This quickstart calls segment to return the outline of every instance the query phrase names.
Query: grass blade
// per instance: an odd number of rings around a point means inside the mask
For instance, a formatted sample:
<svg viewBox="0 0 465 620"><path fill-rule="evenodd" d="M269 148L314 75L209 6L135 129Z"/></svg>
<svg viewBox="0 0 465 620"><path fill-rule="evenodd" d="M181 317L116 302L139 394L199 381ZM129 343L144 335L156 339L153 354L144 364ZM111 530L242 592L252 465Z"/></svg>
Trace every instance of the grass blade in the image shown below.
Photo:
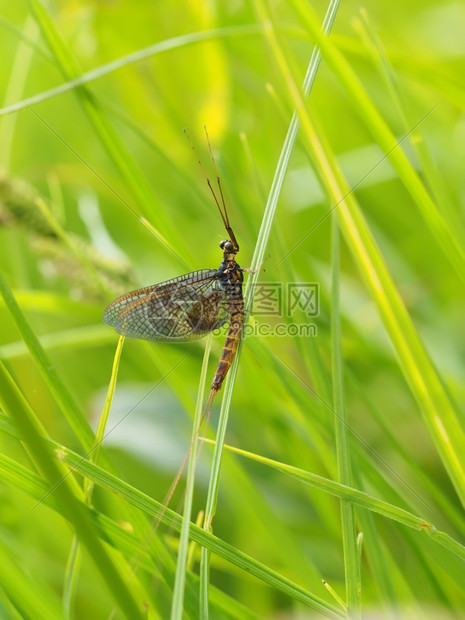
<svg viewBox="0 0 465 620"><path fill-rule="evenodd" d="M262 220L252 261L252 268L257 271L264 259L266 248L275 214L279 197L297 136L299 128L298 115L294 111L278 162ZM216 508L222 448L226 432L232 393L236 377L242 346L242 339L230 370L226 378L212 465L210 481L205 512L205 529L209 532ZM207 619L208 613L209 551L205 549L202 553L201 570L201 597L204 613L203 618ZM303 86L304 93L309 96L320 61L319 51L316 47L311 56ZM258 271L248 277L244 297L244 304L247 312L252 308L254 292L259 275ZM323 25L325 31L329 32L333 24L339 3L338 1L331 1Z"/></svg>
<svg viewBox="0 0 465 620"><path fill-rule="evenodd" d="M339 300L339 271L340 267L339 250L339 229L337 219L337 212L332 214L332 257L333 267L331 323L332 341L333 404L335 410L339 414L334 417L338 474L338 481L347 486L353 486L352 478L347 419L344 395L344 388ZM361 618L361 574L360 559L357 547L357 538L354 507L350 501L341 499L341 508L342 538L343 543L345 572L347 606L352 618Z"/></svg>
<svg viewBox="0 0 465 620"><path fill-rule="evenodd" d="M144 216L141 220L155 235L182 263L186 264L186 260L179 255L161 232L155 229L149 221L157 222L160 228L169 231L169 237L174 240L174 245L182 250L182 257L190 257L191 253L189 248L165 215L145 176L133 160L123 143L95 99L85 86L79 86L76 91L78 99L89 119L93 125L100 142L106 149L120 174L124 178ZM33 14L40 26L43 34L60 69L67 80L78 78L81 72L76 61L62 39L60 34L46 10L39 0L31 0L31 6Z"/></svg>
<svg viewBox="0 0 465 620"><path fill-rule="evenodd" d="M185 575L187 568L189 545L189 534L194 492L195 472L199 451L199 434L202 418L202 405L204 398L205 385L207 374L212 338L211 333L207 340L202 366L194 418L190 454L188 467L186 489L182 526L180 536L176 572L176 576L173 594L173 601L171 611L171 616L172 620L182 619L185 581Z"/></svg>
<svg viewBox="0 0 465 620"><path fill-rule="evenodd" d="M337 207L339 211L341 228L349 248L359 268L370 294L377 305L385 327L397 352L402 370L423 414L426 425L461 501L465 506L465 463L461 456L465 451L465 435L460 419L460 414L451 400L412 322L362 214L355 197L339 169L334 155L322 134L310 117L300 92L287 66L287 62L278 45L265 4L262 0L256 0L263 21L269 24L266 30L270 44L299 115L308 151L320 178L330 198L331 210ZM318 32L318 42L323 40ZM311 230L302 239L307 237Z"/></svg>
<svg viewBox="0 0 465 620"><path fill-rule="evenodd" d="M100 417L93 447L88 459L95 464L98 460L99 452L104 439L109 414L116 384L117 376L124 340L124 336L120 336L115 355L110 382L102 413ZM64 609L67 617L71 616L72 601L75 595L78 582L81 558L81 546L76 536L72 542L68 559L65 576L63 594ZM90 506L94 484L86 480L84 486L86 504Z"/></svg>
<svg viewBox="0 0 465 620"><path fill-rule="evenodd" d="M7 412L15 421L31 451L51 485L57 480L61 480L60 484L55 487L55 494L60 504L60 510L65 518L72 523L81 541L86 547L97 568L125 615L129 618L142 618L139 605L137 604L127 586L115 568L102 543L96 534L81 504L72 491L67 479L62 479L60 470L48 451L46 443L37 431L34 414L28 405L3 364L0 361L0 400L3 411Z"/></svg>
<svg viewBox="0 0 465 620"><path fill-rule="evenodd" d="M363 117L367 126L377 143L382 147L423 217L451 265L461 280L465 283L465 253L457 236L444 219L440 210L433 200L428 190L410 162L401 145L406 135L400 140L393 134L363 88L360 82L350 66L329 41L324 38L319 31L317 17L309 5L299 0L293 0L293 4L312 36L316 39L326 60L353 99L355 106ZM433 111L436 106L432 106L416 124L410 127L407 135L410 136L416 127Z"/></svg>
<svg viewBox="0 0 465 620"><path fill-rule="evenodd" d="M320 613L326 617L333 618L343 617L339 609L323 600L299 585L231 545L212 535L191 522L190 529L190 539L202 546L207 547L210 551L272 587ZM65 447L49 439L44 438L43 442L54 455L59 456L60 461L73 468L75 472L81 474L102 488L116 494L135 507L143 511L155 519L159 519L169 527L179 532L182 526L182 517L178 514L122 480L84 459L79 455ZM18 432L11 425L6 417L0 414L0 428L13 436L19 436ZM12 477L16 474L16 465L12 470L0 457L0 465L5 466ZM44 501L53 507L57 505L54 497L49 495ZM28 473L27 478L28 489L31 489L31 480L35 479L33 473ZM33 493L41 497L43 492L42 486ZM83 504L84 510L88 508Z"/></svg>
<svg viewBox="0 0 465 620"><path fill-rule="evenodd" d="M61 408L70 426L85 449L90 449L93 444L94 436L88 424L71 395L65 387L62 381L20 308L4 276L0 272L0 292L7 307L20 332L50 391Z"/></svg>

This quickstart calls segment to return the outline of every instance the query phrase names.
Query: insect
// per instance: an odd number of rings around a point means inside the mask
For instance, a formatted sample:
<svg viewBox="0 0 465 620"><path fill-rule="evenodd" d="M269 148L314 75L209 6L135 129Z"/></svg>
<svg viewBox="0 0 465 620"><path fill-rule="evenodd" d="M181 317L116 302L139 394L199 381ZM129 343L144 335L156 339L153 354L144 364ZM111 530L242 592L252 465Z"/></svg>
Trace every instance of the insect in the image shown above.
<svg viewBox="0 0 465 620"><path fill-rule="evenodd" d="M223 259L218 269L205 269L192 272L164 282L123 294L108 305L103 314L104 323L115 328L120 335L151 341L168 342L186 342L200 338L229 322L226 339L210 390L209 404L220 389L235 356L241 335L244 319L244 304L242 292L243 271L254 273L251 269L240 267L235 258L240 248L230 224L220 180L206 128L204 127L211 157L216 174L220 200L219 200L191 142L191 144L220 213L229 238L220 242L219 246L223 252Z"/></svg>

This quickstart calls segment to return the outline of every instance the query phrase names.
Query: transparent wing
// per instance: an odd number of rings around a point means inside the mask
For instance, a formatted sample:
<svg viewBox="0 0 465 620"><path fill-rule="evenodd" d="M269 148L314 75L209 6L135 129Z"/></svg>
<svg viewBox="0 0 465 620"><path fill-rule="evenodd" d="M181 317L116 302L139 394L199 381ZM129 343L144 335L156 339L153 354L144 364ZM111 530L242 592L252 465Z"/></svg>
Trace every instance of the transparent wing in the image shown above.
<svg viewBox="0 0 465 620"><path fill-rule="evenodd" d="M186 274L159 284L129 292L119 297L109 304L104 313L103 318L106 324L115 328L118 333L130 337L151 341L184 342L201 338L209 332L222 326L229 318L229 308L224 290L220 287L216 270L205 269Z"/></svg>

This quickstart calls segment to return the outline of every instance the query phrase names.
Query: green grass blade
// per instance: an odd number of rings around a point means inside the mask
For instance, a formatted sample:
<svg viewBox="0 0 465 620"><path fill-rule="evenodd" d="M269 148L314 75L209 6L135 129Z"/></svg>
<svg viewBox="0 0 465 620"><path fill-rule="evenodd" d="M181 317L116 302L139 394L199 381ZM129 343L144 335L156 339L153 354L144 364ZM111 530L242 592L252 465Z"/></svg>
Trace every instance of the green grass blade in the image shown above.
<svg viewBox="0 0 465 620"><path fill-rule="evenodd" d="M41 575L25 575L21 559L2 542L0 548L2 559L0 563L0 579L2 592L8 593L9 602L12 607L8 612L0 606L0 615L4 618L10 620L29 618L40 620L63 620L64 616L61 612L55 593L40 579Z"/></svg>
<svg viewBox="0 0 465 620"><path fill-rule="evenodd" d="M65 618L72 618L72 613L73 605L78 585L79 575L82 557L82 548L78 539L75 535L72 541L64 576L63 585L63 607Z"/></svg>
<svg viewBox="0 0 465 620"><path fill-rule="evenodd" d="M141 220L170 251L185 265L187 261L172 247L182 248L182 256L192 258L190 249L168 218L164 215L165 211L159 203L146 178L129 153L98 103L85 86L79 86L76 91L78 99L94 128L101 144L105 147L114 164L130 189L144 216ZM76 61L62 39L60 34L46 10L39 0L31 0L32 11L41 28L42 32L59 67L66 79L71 79L79 77L81 72ZM148 221L156 223L157 228L168 231L169 238L173 240L173 245L169 243L166 237Z"/></svg>
<svg viewBox="0 0 465 620"><path fill-rule="evenodd" d="M191 540L207 548L213 553L286 595L317 611L327 617L334 618L343 617L339 609L328 603L301 586L227 543L191 523L190 530L190 536ZM168 526L179 532L182 526L182 517L178 514L122 480L104 470L65 447L51 440L43 438L43 442L54 455L62 462L67 464L77 473L81 474L99 486L119 496L135 507L143 511L155 519L159 519ZM13 436L20 436L5 416L0 414L0 428ZM44 500L47 505L56 506L56 498L50 495ZM35 476L28 472L27 479L28 485L34 485ZM42 485L36 490L35 495L42 497L43 489ZM0 457L0 466L4 462ZM15 471L9 473L14 476ZM83 505L83 509L89 509Z"/></svg>
<svg viewBox="0 0 465 620"><path fill-rule="evenodd" d="M337 602L341 608L347 614L348 611L346 603L344 601L330 585L330 584L323 580L323 584L326 589L328 590L331 595Z"/></svg>
<svg viewBox="0 0 465 620"><path fill-rule="evenodd" d="M91 453L94 445L94 436L87 422L83 417L81 412L62 382L54 367L19 307L3 276L0 273L0 290L6 305L17 325L31 354L35 361L47 385L59 406L61 406L63 414L83 446L86 452ZM129 509L129 517L137 532L147 532L148 525L145 519L140 516L139 511ZM68 483L74 485L75 493L81 492L73 477L68 477ZM101 460L104 465L111 468L105 453L101 453ZM40 423L36 420L38 432L43 433ZM42 500L46 494L50 493L51 487L38 499Z"/></svg>
<svg viewBox="0 0 465 620"><path fill-rule="evenodd" d="M294 113L291 120L280 155L265 209L252 261L252 269L259 269L264 259L265 253L282 187L299 129L298 115ZM226 431L232 394L242 348L242 339L230 370L226 378L215 447L212 464L210 481L205 512L205 529L209 531L216 509L222 448ZM209 552L206 548L202 551L201 572L201 580L203 619L208 618L207 606L208 602L209 567ZM318 49L314 49L307 70L303 87L305 94L309 96L320 62L320 55ZM254 294L259 275L259 270L250 275L245 288L244 303L246 310L246 321L249 312L252 307ZM339 1L330 2L323 26L328 33L334 21Z"/></svg>
<svg viewBox="0 0 465 620"><path fill-rule="evenodd" d="M23 92L26 80L30 67L33 56L33 48L23 40L15 56L8 85L5 92L5 96L4 105L20 98ZM1 151L2 165L9 172L11 160L15 129L17 120L16 116L13 116L8 119L4 119L0 126L0 143L2 147ZM37 25L30 15L25 22L23 31L24 37L34 44L39 32Z"/></svg>
<svg viewBox="0 0 465 620"><path fill-rule="evenodd" d="M333 265L332 282L332 298L331 321L332 345L333 399L333 406L337 414L334 418L338 475L338 481L347 486L353 486L348 432L347 416L344 395L344 386L341 333L339 298L339 271L340 267L339 230L336 213L332 215L332 261ZM341 502L341 517L345 572L347 609L353 618L361 618L361 573L360 560L357 545L357 537L354 508L351 502L344 499Z"/></svg>
<svg viewBox="0 0 465 620"><path fill-rule="evenodd" d="M428 190L410 162L402 147L401 141L393 134L364 89L356 75L343 57L331 43L321 35L316 15L310 5L299 0L293 0L293 4L301 17L303 22L320 47L327 63L335 73L338 79L352 98L356 107L376 141L383 149L419 210L438 242L448 260L460 279L465 283L465 252L453 230L444 219L439 207L433 200ZM434 105L415 124L420 124L434 109ZM410 127L408 135L417 127Z"/></svg>
<svg viewBox="0 0 465 620"><path fill-rule="evenodd" d="M299 114L294 110L291 120L279 158L266 205L252 261L252 268L257 269L264 261L266 249L279 198L300 127ZM318 47L315 47L312 53L302 88L304 96L309 97L321 60L321 53ZM339 6L340 0L331 0L323 22L322 29L327 35L331 31ZM251 274L247 281L244 298L245 302L245 308L249 311L253 304L253 296L259 276L259 271L255 274Z"/></svg>
<svg viewBox="0 0 465 620"><path fill-rule="evenodd" d="M100 537L120 552L131 558L140 551L141 545L147 542L143 539L136 538L133 532L129 532L118 523L105 515L82 504ZM46 493L48 488L44 480L20 464L0 454L0 478L7 484L26 493L36 500L40 500ZM211 604L228 618L257 620L256 616L245 607L216 588L211 588ZM158 573L161 554L158 548L149 550L140 560L140 566L150 574L151 578ZM198 592L198 578L189 573L188 594L193 600ZM0 414L0 427L6 432L14 436L18 436L10 421L2 414ZM48 495L43 503L60 514L59 503L53 495ZM187 611L193 616L197 613L198 605L196 607ZM149 591L140 600L150 601ZM134 574L128 574L128 581L134 581ZM24 579L21 579L21 587L24 588Z"/></svg>
<svg viewBox="0 0 465 620"><path fill-rule="evenodd" d="M356 505L382 515L387 518L395 520L407 527L426 534L445 548L456 555L465 562L465 546L447 534L438 530L430 523L421 517L413 514L404 509L374 497L362 491L298 468L240 449L225 445L225 449L275 469L307 484L343 499L347 500Z"/></svg>
<svg viewBox="0 0 465 620"><path fill-rule="evenodd" d="M40 344L43 349L49 351L63 351L70 350L87 349L91 346L114 343L114 334L109 330L107 326L97 324L66 330L62 330L40 335L38 338ZM28 355L28 348L24 341L21 340L0 346L0 358L4 360L11 360L23 357ZM21 297L20 292L17 297Z"/></svg>
<svg viewBox="0 0 465 620"><path fill-rule="evenodd" d="M1 272L0 274L0 292L7 307L41 373L44 380L60 407L70 426L85 449L90 449L94 439L91 429L71 395L65 387L60 377L49 359L15 299L13 294Z"/></svg>
<svg viewBox="0 0 465 620"><path fill-rule="evenodd" d="M3 411L7 412L16 422L17 426L42 470L50 485L54 485L57 480L61 482L54 487L54 493L58 500L63 516L73 524L77 534L92 558L96 567L124 613L129 618L141 618L140 606L136 602L115 567L102 543L96 534L80 502L71 490L68 479L63 479L59 468L49 452L46 442L37 431L34 414L28 405L3 364L0 362L0 401Z"/></svg>
<svg viewBox="0 0 465 620"><path fill-rule="evenodd" d="M449 228L460 243L461 247L465 247L465 236L464 225L454 205L448 190L446 182L432 156L422 135L421 136L421 126L412 134L410 142L418 159L422 171L437 205L440 205L441 213L446 220ZM397 117L401 122L404 134L410 133L413 124L409 117L402 100L402 91L382 43L370 21L366 11L362 11L359 30L361 31L361 36L377 70L385 83L393 104Z"/></svg>
<svg viewBox="0 0 465 620"><path fill-rule="evenodd" d="M89 457L90 461L96 463L99 455L101 446L103 442L109 414L116 384L117 377L120 359L124 342L124 336L120 336L115 354L110 383L102 412L99 421L93 447ZM74 537L71 546L66 569L63 592L64 609L67 617L71 616L71 609L76 592L77 587L81 561L81 548L78 538ZM91 501L94 485L90 482L86 480L84 486L86 504L91 505Z"/></svg>
<svg viewBox="0 0 465 620"><path fill-rule="evenodd" d="M97 463L101 449L104 440L110 411L115 391L118 373L125 337L123 336L119 336L114 358L109 385L102 412L100 416L93 447L88 459L93 463ZM85 487L86 497L89 501L92 494L93 485L86 485Z"/></svg>
<svg viewBox="0 0 465 620"><path fill-rule="evenodd" d="M224 28L210 29L205 31L190 33L161 41L111 62L98 67L75 78L67 81L61 85L21 101L0 108L0 116L19 111L33 105L65 93L92 82L132 64L140 62L150 57L183 47L210 40L229 37L240 37L260 34L261 28L255 24L243 24ZM32 48L37 50L49 60L53 60L53 56L46 50L33 45L31 40L18 32L19 36Z"/></svg>
<svg viewBox="0 0 465 620"><path fill-rule="evenodd" d="M173 599L171 611L171 620L181 620L183 612L183 606L185 582L185 576L187 568L189 545L189 534L194 493L195 472L199 450L199 432L202 420L202 405L204 398L204 394L208 368L208 362L211 348L212 338L211 333L207 340L201 371L193 425L190 454L188 467L184 508L181 532L180 536L176 572L176 576L173 594Z"/></svg>
<svg viewBox="0 0 465 620"><path fill-rule="evenodd" d="M368 410L382 430L383 435L388 438L391 445L395 450L396 455L407 463L411 472L410 476L417 480L421 488L427 491L437 504L440 512L447 517L460 534L465 536L465 524L462 518L462 511L459 505L455 504L447 494L443 488L439 488L431 479L428 474L415 459L408 450L395 435L386 418L369 399L363 386L354 380L353 375L348 375L350 385L354 389L358 396L367 406Z"/></svg>
<svg viewBox="0 0 465 620"><path fill-rule="evenodd" d="M299 115L308 151L324 187L330 198L330 205L337 205L340 217L341 228L348 246L363 277L370 294L377 305L385 327L397 352L402 370L423 414L428 429L461 502L465 506L465 462L461 457L465 452L465 436L458 412L450 398L413 324L363 216L355 197L338 167L335 157L322 134L310 117L300 92L287 67L287 62L278 45L274 32L269 26L266 30L270 44ZM269 17L263 1L257 0L257 5L261 6L263 22Z"/></svg>

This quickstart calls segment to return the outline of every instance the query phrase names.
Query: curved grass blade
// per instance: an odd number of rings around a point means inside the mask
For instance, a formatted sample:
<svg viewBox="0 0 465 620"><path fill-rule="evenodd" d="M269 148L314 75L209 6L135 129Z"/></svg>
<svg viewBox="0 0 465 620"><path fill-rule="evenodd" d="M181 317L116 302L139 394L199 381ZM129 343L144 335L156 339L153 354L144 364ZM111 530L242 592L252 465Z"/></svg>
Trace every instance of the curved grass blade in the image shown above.
<svg viewBox="0 0 465 620"><path fill-rule="evenodd" d="M137 204L141 210L143 218L127 203L126 204L153 233L182 263L186 264L185 256L193 260L191 250L160 206L158 200L147 179L126 148L104 112L98 104L95 98L85 86L79 86L75 92L78 100L93 126L101 144L106 148L108 154L132 193ZM30 0L32 12L38 23L60 70L66 79L78 78L81 73L78 64L44 6L37 0ZM39 117L49 128L56 135L72 150L74 150L43 119ZM79 157L84 164L90 167L85 160L74 151L75 155ZM174 247L182 248L182 256L176 251ZM166 236L158 228L168 232ZM151 222L156 222L156 229ZM172 240L171 244L168 239Z"/></svg>
<svg viewBox="0 0 465 620"><path fill-rule="evenodd" d="M48 90L18 102L0 108L0 116L18 111L75 89L128 66L159 54L193 44L214 39L238 36L257 35L261 33L260 27L255 24L247 24L190 33L164 40L115 60L67 81L59 86ZM50 61L54 58L47 49L40 48L22 34L19 30L16 34Z"/></svg>
<svg viewBox="0 0 465 620"><path fill-rule="evenodd" d="M195 474L195 470L199 453L199 433L202 422L202 405L204 398L205 386L212 340L212 334L210 333L207 340L202 365L196 404L187 477L183 516L179 545L171 615L172 620L178 619L182 619L185 579L187 568L189 545L189 535L194 492Z"/></svg>
<svg viewBox="0 0 465 620"><path fill-rule="evenodd" d="M297 136L299 128L299 116L294 111L280 155L265 209L252 261L252 269L256 270L263 261L279 197ZM209 531L216 508L222 447L226 431L230 405L242 347L242 339L225 382L223 399L221 407L218 428L205 513L205 529ZM208 598L209 554L208 550L203 549L201 565L201 608L204 618L208 618ZM303 86L304 95L309 95L318 69L321 57L319 51L316 47L312 53ZM244 303L247 314L252 306L255 288L259 275L258 271L249 275L246 286L244 297ZM335 0L330 2L323 26L325 32L329 32L336 16L339 0Z"/></svg>
<svg viewBox="0 0 465 620"><path fill-rule="evenodd" d="M459 238L443 216L439 207L432 198L428 189L410 162L401 145L404 138L411 135L415 128L411 126L406 135L400 140L393 134L364 89L361 83L349 64L333 45L322 37L319 31L317 17L310 5L299 0L291 1L311 35L320 45L326 61L335 73L340 83L344 85L347 93L353 98L354 104L361 115L373 137L383 150L410 194L418 209L443 251L444 255L448 260L462 282L465 283L465 249L461 246ZM435 106L427 112L426 116L433 110Z"/></svg>
<svg viewBox="0 0 465 620"><path fill-rule="evenodd" d="M344 616L339 609L320 598L301 586L227 543L191 523L190 528L190 539L198 544L208 548L213 553L293 599L302 603L329 618L339 618ZM156 519L160 518L163 523L179 532L182 526L182 517L164 505L98 466L84 459L80 455L49 439L44 438L43 442L48 448L61 462L66 464L102 488L106 489L122 498L132 506L137 508ZM11 435L19 438L19 433L11 424L6 416L0 414L0 428ZM44 501L56 506L56 498L49 495ZM0 454L0 465L4 462ZM88 510L87 506L83 505L83 509ZM34 475L31 473L28 478Z"/></svg>
<svg viewBox="0 0 465 620"><path fill-rule="evenodd" d="M88 516L81 503L73 492L68 479L62 480L61 473L56 461L51 456L47 442L39 433L36 426L34 413L27 403L3 364L0 361L0 401L3 411L7 412L16 422L17 426L24 438L49 483L53 485L55 480L61 480L61 484L55 488L55 495L59 502L61 514L72 523L81 541L85 546L95 565L124 614L129 618L142 618L141 608L134 598L120 574L116 569L106 550L89 520Z"/></svg>
<svg viewBox="0 0 465 620"><path fill-rule="evenodd" d="M317 172L333 206L331 210L338 208L341 228L349 248L371 295L377 306L386 329L397 352L402 371L418 404L429 432L461 502L465 507L465 462L462 456L465 452L465 434L460 413L449 396L417 332L363 216L357 201L338 166L335 156L324 137L321 129L316 127L309 115L306 106L277 43L273 30L269 27L266 31L271 47L299 114L306 146ZM262 0L255 0L262 10L262 20L268 19L268 13ZM318 31L318 36L312 31L325 49L329 46ZM308 6L304 15L310 10ZM311 230L302 239L310 234Z"/></svg>
<svg viewBox="0 0 465 620"><path fill-rule="evenodd" d="M413 514L404 509L374 497L364 492L335 481L284 463L279 462L232 446L224 445L225 449L275 469L294 478L337 497L348 500L352 503L388 518L396 521L407 527L426 534L433 540L465 562L465 546L446 533L436 529L434 525L421 517ZM215 443L210 440L204 439L208 443Z"/></svg>
<svg viewBox="0 0 465 620"><path fill-rule="evenodd" d="M94 436L88 424L78 406L66 388L31 327L27 321L4 277L0 272L0 292L6 305L43 377L45 382L56 401L62 410L63 414L83 447L87 450L93 445Z"/></svg>
<svg viewBox="0 0 465 620"><path fill-rule="evenodd" d="M129 557L137 553L140 549L142 539L104 514L83 504L95 529L101 538L119 552L113 557L118 558L123 554ZM43 479L19 463L5 456L0 454L0 479L7 484L23 492L36 500L41 498L47 492L47 485ZM257 616L244 606L222 592L216 588L211 588L211 605L226 618L231 618L237 620L258 620ZM158 573L161 553L156 549L151 549L141 560L141 566L152 577ZM189 578L187 594L193 601L198 600L198 578L191 573L187 573ZM60 514L59 504L53 496L48 496L44 503L49 508ZM0 428L17 436L6 417L0 414ZM186 612L193 617L197 614L198 604L194 608L191 604ZM24 589L24 573L22 573L20 592ZM150 601L147 589L145 595L141 600ZM23 616L18 616L18 620L23 620ZM13 613L8 618L15 618ZM64 618L62 613L59 618ZM165 557L162 563L166 563ZM36 617L31 613L31 617Z"/></svg>
<svg viewBox="0 0 465 620"><path fill-rule="evenodd" d="M120 336L115 354L109 386L101 416L99 422L92 450L89 456L89 460L95 464L98 460L99 452L105 435L105 431L116 384L117 375L124 341L124 336ZM77 586L81 560L81 547L78 538L74 537L72 542L67 564L65 575L63 593L64 610L67 617L71 617L71 607ZM87 505L91 505L91 501L94 484L86 480L84 485L85 501Z"/></svg>

